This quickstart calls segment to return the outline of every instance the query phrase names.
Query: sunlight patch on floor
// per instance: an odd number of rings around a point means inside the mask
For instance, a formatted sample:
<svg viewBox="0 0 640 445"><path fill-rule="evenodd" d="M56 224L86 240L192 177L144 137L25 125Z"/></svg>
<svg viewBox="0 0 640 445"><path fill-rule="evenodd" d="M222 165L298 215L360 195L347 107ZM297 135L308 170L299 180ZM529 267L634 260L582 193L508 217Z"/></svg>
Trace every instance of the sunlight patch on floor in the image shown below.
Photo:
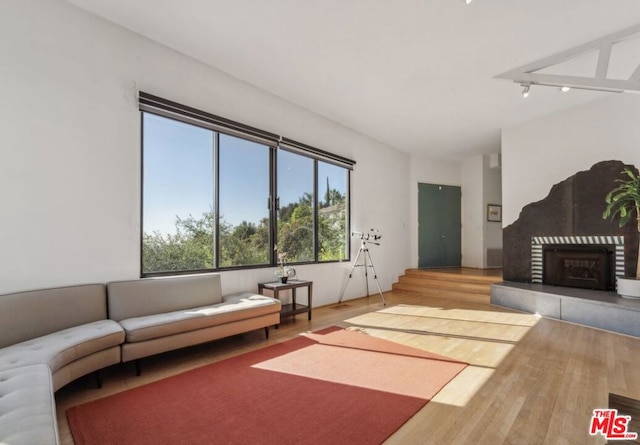
<svg viewBox="0 0 640 445"><path fill-rule="evenodd" d="M462 363L370 350L356 349L348 345L344 347L319 344L315 344L251 365L255 368L330 382L423 399L431 400L443 386L464 369L466 365ZM423 377L430 376L429 380Z"/></svg>
<svg viewBox="0 0 640 445"><path fill-rule="evenodd" d="M470 365L466 368L451 381L446 385L431 399L433 402L462 407L466 405L492 375L495 369L478 367Z"/></svg>
<svg viewBox="0 0 640 445"><path fill-rule="evenodd" d="M448 309L437 307L420 306L400 304L377 312L382 313L401 315L407 315L415 317L439 318L457 320L468 321L485 322L533 327L537 322L539 315L534 316L530 314L492 311L486 311L454 308Z"/></svg>
<svg viewBox="0 0 640 445"><path fill-rule="evenodd" d="M446 335L509 342L516 342L523 338L531 327L498 321L490 321L486 319L474 320L452 318L440 316L436 317L421 315L395 314L385 310L364 314L344 321L368 327L403 330L418 333Z"/></svg>
<svg viewBox="0 0 640 445"><path fill-rule="evenodd" d="M432 400L439 403L462 407L468 403L489 379L497 368L525 335L541 318L536 315L494 311L478 311L466 309L446 309L435 307L407 305L398 305L375 312L354 317L345 321L356 326L370 335L388 340L469 363L467 367L439 392Z"/></svg>
<svg viewBox="0 0 640 445"><path fill-rule="evenodd" d="M437 335L427 335L408 332L371 328L364 328L363 331L373 336L441 355L465 362L471 365L492 368L497 367L515 346L511 343L487 341L482 339L460 338Z"/></svg>

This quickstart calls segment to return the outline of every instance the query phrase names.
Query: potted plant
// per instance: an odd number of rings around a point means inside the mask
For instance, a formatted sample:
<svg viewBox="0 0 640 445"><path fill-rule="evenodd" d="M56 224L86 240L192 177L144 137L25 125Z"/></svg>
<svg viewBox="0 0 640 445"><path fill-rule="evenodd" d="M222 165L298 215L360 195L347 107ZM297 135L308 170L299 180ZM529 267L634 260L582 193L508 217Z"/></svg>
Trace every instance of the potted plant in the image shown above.
<svg viewBox="0 0 640 445"><path fill-rule="evenodd" d="M278 260L279 263L278 268L275 273L276 276L278 276L281 283L287 283L289 277L295 277L295 269L291 268L286 265L286 261L287 253L279 251L278 252L277 245L275 249L277 252Z"/></svg>
<svg viewBox="0 0 640 445"><path fill-rule="evenodd" d="M632 169L627 167L623 171L624 179L617 179L618 186L611 190L606 196L607 207L603 213L603 218L619 219L619 227L625 226L628 222L633 220L637 227L638 232L640 233L640 177ZM637 264L635 277L626 278L618 277L617 282L617 291L621 296L629 298L640 298L640 257ZM639 243L639 256L640 254L640 241Z"/></svg>

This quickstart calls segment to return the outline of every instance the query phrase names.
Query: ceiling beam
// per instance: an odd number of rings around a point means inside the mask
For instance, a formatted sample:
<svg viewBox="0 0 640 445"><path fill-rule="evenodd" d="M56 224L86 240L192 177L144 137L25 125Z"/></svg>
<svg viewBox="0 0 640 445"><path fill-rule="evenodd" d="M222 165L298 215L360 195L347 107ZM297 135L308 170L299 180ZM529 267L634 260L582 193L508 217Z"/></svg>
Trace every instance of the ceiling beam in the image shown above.
<svg viewBox="0 0 640 445"><path fill-rule="evenodd" d="M640 65L627 80L608 79L607 74L613 45L621 41L640 34L640 23L633 26L550 56L541 59L498 75L494 78L507 79L522 84L553 86L567 86L575 88L614 92L635 91L640 92ZM538 71L557 65L580 56L591 51L598 51L598 58L594 76L590 77L538 73Z"/></svg>

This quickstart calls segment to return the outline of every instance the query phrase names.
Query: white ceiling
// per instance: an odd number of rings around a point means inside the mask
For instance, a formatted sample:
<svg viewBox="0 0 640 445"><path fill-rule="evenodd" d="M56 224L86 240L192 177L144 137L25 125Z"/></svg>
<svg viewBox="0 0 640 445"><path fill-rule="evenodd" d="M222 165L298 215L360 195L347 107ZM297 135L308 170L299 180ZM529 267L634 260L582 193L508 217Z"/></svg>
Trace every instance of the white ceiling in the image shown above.
<svg viewBox="0 0 640 445"><path fill-rule="evenodd" d="M197 59L323 116L405 152L454 159L500 151L500 129L614 93L571 90L568 94L549 87L533 87L527 100L521 97L519 84L493 77L507 71L640 23L640 0L476 0L469 6L461 0L68 0L69 2ZM622 66L631 71L640 64L640 45L627 45L626 51L612 52L611 68ZM572 65L580 69L590 69L586 56Z"/></svg>

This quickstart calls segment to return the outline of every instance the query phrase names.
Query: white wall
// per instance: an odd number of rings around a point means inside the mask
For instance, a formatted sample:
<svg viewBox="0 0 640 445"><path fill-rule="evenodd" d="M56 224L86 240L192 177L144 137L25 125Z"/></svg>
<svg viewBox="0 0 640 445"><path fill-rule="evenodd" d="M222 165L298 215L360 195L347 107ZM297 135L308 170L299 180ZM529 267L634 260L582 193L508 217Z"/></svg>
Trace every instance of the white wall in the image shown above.
<svg viewBox="0 0 640 445"><path fill-rule="evenodd" d="M632 94L613 94L608 97L507 129L502 131L502 177L503 223L504 227L514 222L525 205L545 198L552 186L580 171L587 170L595 163L607 160L617 160L640 167L640 96Z"/></svg>
<svg viewBox="0 0 640 445"><path fill-rule="evenodd" d="M484 267L484 218L483 205L484 201L483 180L483 155L478 155L467 159L462 162L462 267L480 268Z"/></svg>
<svg viewBox="0 0 640 445"><path fill-rule="evenodd" d="M412 156L410 161L409 178L409 186L410 218L410 267L417 268L418 266L418 183L455 186L461 186L462 176L461 167L461 163L456 161L449 161L417 156Z"/></svg>
<svg viewBox="0 0 640 445"><path fill-rule="evenodd" d="M383 232L383 244L372 253L384 291L409 264L410 201L406 191L410 157L185 56L57 0L4 0L0 5L0 78L3 84L0 118L2 125L0 156L0 293L45 287L138 278L140 273L140 129L136 98L138 89L294 139L354 159L352 218L354 228L374 226ZM298 269L300 277L315 281L315 306L336 302L349 264L308 265ZM273 279L273 268L223 273L223 291L255 290L257 281ZM349 285L345 299L365 294L363 286Z"/></svg>
<svg viewBox="0 0 640 445"><path fill-rule="evenodd" d="M489 155L478 155L467 159L462 162L462 266L473 268L487 268L487 249L502 249L502 237L501 224L487 221L487 204L501 205L501 169L490 167Z"/></svg>
<svg viewBox="0 0 640 445"><path fill-rule="evenodd" d="M502 173L500 167L491 167L490 156L485 154L483 161L483 229L483 268L496 267L487 261L487 250L492 249L497 249L501 250L503 246L502 237L502 224L499 222L491 222L487 220L487 207L489 204L502 205Z"/></svg>

